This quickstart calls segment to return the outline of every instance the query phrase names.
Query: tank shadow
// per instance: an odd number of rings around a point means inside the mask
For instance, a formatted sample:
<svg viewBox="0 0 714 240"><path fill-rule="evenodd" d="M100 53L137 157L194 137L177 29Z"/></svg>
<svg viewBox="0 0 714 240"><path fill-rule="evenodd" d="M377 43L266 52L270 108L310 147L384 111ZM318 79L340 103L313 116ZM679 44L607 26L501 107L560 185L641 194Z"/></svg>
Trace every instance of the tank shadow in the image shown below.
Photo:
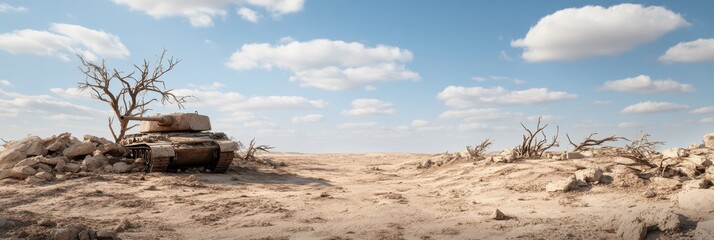
<svg viewBox="0 0 714 240"><path fill-rule="evenodd" d="M326 186L333 186L328 180L321 178L304 177L293 173L272 171L269 169L233 168L224 174L207 174L202 176L202 178L215 183L234 185L247 184L284 184L301 185L316 184Z"/></svg>

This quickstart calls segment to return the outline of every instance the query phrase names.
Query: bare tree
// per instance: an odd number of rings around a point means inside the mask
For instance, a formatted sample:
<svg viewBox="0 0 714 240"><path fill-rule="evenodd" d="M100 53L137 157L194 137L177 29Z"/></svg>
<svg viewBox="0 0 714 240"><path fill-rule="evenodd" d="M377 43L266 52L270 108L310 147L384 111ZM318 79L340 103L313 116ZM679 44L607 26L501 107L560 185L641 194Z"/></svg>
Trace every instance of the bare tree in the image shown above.
<svg viewBox="0 0 714 240"><path fill-rule="evenodd" d="M592 133L587 137L580 144L576 144L572 141L567 133L566 132L566 136L570 144L574 147L574 151L578 151L582 150L587 147L594 146L598 146L606 142L611 141L615 141L622 140L629 141L629 140L623 137L618 137L614 135L613 135L609 137L598 140L599 139L592 139L593 136L597 134L598 133Z"/></svg>
<svg viewBox="0 0 714 240"><path fill-rule="evenodd" d="M488 138L482 142L478 145L473 146L475 147L467 146L466 145L466 149L469 155L469 159L473 160L477 160L482 157L485 150L494 142Z"/></svg>
<svg viewBox="0 0 714 240"><path fill-rule="evenodd" d="M541 127L541 118L539 116L535 131L532 131L526 127L521 122L521 126L526 130L528 134L523 134L523 140L521 145L516 147L516 154L520 157L528 158L535 157L539 157L547 150L553 147L560 146L557 140L559 133L559 128L560 127L556 126L556 133L553 137L551 142L548 144L548 139L544 131L544 129L549 125L547 124ZM539 134L542 135L542 139L538 138Z"/></svg>
<svg viewBox="0 0 714 240"><path fill-rule="evenodd" d="M264 152L268 153L270 150L274 148L274 147L267 145L261 145L255 146L255 139L252 139L247 148L241 143L238 144L240 145L239 149L245 149L245 154L242 156L239 155L238 157L249 161L254 161L258 160L256 154L256 153L260 152Z"/></svg>
<svg viewBox="0 0 714 240"><path fill-rule="evenodd" d="M177 96L172 93L172 89L166 89L165 84L162 79L163 75L172 70L182 60L171 57L165 61L166 50L164 48L153 66L145 59L141 65L134 65L135 70L129 73L124 72L115 68L108 69L104 58L99 64L85 59L82 55L78 55L82 65L80 69L86 78L84 82L78 82L78 88L82 91L90 91L92 97L109 104L115 116L109 117L109 127L113 137L117 144L124 137L126 132L138 125L128 125L128 120L122 120L120 116L141 116L151 109L148 108L149 104L159 101L163 104L176 104L179 108L183 108L186 101L190 96ZM113 122L117 118L119 122L119 130L115 131Z"/></svg>
<svg viewBox="0 0 714 240"><path fill-rule="evenodd" d="M657 148L665 143L661 141L650 141L649 138L650 135L646 133L641 133L639 139L633 140L630 144L626 145L627 154L624 156L634 160L641 164L651 167L657 167L657 164L655 164L650 161L657 153Z"/></svg>

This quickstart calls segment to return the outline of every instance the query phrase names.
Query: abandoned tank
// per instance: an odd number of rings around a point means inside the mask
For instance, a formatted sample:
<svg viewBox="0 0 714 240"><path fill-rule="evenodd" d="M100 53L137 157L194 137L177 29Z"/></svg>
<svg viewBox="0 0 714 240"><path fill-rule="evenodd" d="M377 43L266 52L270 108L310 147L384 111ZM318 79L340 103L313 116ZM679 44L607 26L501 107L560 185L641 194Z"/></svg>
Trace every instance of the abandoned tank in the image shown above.
<svg viewBox="0 0 714 240"><path fill-rule="evenodd" d="M175 113L162 115L158 114L152 117L144 117L122 116L122 120L140 120L140 133L125 136L121 142L126 148L129 155L134 158L142 158L147 164L149 172L163 172L194 167L203 167L215 173L223 173L227 171L234 157L234 153L238 148L238 143L231 140L223 132L210 132L211 126L209 117L195 113Z"/></svg>

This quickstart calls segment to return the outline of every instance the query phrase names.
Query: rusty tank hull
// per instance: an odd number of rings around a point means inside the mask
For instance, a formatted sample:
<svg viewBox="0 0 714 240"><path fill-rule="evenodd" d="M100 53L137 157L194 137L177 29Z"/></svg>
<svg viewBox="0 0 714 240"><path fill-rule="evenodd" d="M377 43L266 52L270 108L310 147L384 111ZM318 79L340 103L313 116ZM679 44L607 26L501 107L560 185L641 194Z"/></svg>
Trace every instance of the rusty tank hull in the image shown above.
<svg viewBox="0 0 714 240"><path fill-rule="evenodd" d="M210 123L207 116L190 113L177 113L166 115L162 115L155 117L127 117L126 120L140 120L141 133L128 135L121 142L126 148L130 157L143 159L148 166L148 172L164 172L196 167L202 167L216 173L223 173L227 171L234 157L234 153L238 148L238 144L227 137L223 132L210 132Z"/></svg>

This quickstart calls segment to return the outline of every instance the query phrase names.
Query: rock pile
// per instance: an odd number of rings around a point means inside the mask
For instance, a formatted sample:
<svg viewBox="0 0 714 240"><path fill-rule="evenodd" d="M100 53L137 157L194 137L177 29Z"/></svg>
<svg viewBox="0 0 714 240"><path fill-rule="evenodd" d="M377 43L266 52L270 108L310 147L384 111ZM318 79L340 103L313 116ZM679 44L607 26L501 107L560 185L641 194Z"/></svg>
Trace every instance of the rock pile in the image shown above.
<svg viewBox="0 0 714 240"><path fill-rule="evenodd" d="M0 179L9 179L22 180L30 184L40 184L51 181L68 179L71 175L81 172L114 173L123 173L133 171L140 171L144 168L143 161L136 161L122 158L125 149L121 146L104 138L88 135L84 135L83 142L67 133L63 133L58 135L43 139L36 136L29 136L20 140L8 142L3 145L4 149L0 154Z"/></svg>

